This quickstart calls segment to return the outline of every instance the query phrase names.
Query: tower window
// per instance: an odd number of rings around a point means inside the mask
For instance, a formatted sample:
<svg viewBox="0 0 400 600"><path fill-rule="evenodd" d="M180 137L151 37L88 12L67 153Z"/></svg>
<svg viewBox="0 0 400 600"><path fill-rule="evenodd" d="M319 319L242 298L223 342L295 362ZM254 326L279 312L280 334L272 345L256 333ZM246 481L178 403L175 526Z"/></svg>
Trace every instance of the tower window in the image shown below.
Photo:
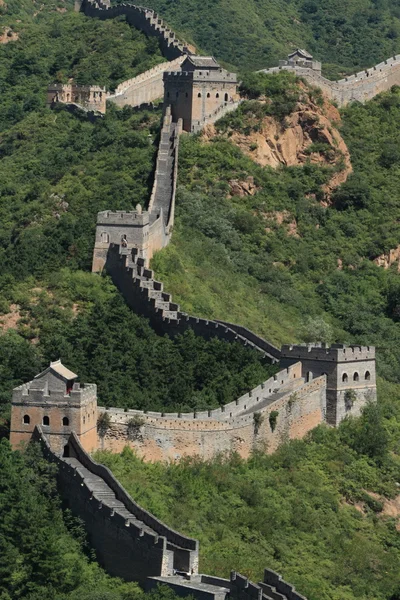
<svg viewBox="0 0 400 600"><path fill-rule="evenodd" d="M219 94L218 91L216 94L216 98L219 98Z"/></svg>
<svg viewBox="0 0 400 600"><path fill-rule="evenodd" d="M356 371L353 376L353 381L354 381L358 382L359 380L359 375Z"/></svg>
<svg viewBox="0 0 400 600"><path fill-rule="evenodd" d="M188 92L186 92L185 95L186 99L188 96Z"/></svg>
<svg viewBox="0 0 400 600"><path fill-rule="evenodd" d="M226 103L228 100L228 93L225 93L224 99Z"/></svg>
<svg viewBox="0 0 400 600"><path fill-rule="evenodd" d="M44 416L43 419L42 424L46 426L49 426L50 424L50 420L48 416Z"/></svg>
<svg viewBox="0 0 400 600"><path fill-rule="evenodd" d="M207 93L207 98L210 98L210 93Z"/></svg>
<svg viewBox="0 0 400 600"><path fill-rule="evenodd" d="M67 417L63 417L62 422L63 426L69 426L69 418Z"/></svg>
<svg viewBox="0 0 400 600"><path fill-rule="evenodd" d="M29 424L30 422L30 416L28 415L24 415L23 419L23 423L25 424Z"/></svg>
<svg viewBox="0 0 400 600"><path fill-rule="evenodd" d="M348 381L348 377L347 373L344 373L342 376L342 382L347 383Z"/></svg>
<svg viewBox="0 0 400 600"><path fill-rule="evenodd" d="M197 96L199 98L201 98L201 92L199 92Z"/></svg>
<svg viewBox="0 0 400 600"><path fill-rule="evenodd" d="M167 92L167 96L169 99L170 95L170 92Z"/></svg>
<svg viewBox="0 0 400 600"><path fill-rule="evenodd" d="M370 372L368 371L366 371L365 376L365 380L369 381L371 378Z"/></svg>
<svg viewBox="0 0 400 600"><path fill-rule="evenodd" d="M177 90L176 94L176 98L180 97L179 96L179 92Z"/></svg>

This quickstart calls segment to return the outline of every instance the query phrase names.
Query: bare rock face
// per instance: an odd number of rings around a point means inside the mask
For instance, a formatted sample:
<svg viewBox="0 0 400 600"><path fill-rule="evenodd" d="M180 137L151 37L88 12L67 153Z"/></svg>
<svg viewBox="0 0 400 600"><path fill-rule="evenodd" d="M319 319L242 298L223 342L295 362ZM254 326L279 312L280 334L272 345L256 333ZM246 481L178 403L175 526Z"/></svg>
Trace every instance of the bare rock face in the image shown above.
<svg viewBox="0 0 400 600"><path fill-rule="evenodd" d="M8 27L4 27L0 32L0 44L6 44L13 41L17 41L19 38L18 34Z"/></svg>
<svg viewBox="0 0 400 600"><path fill-rule="evenodd" d="M390 268L394 264L397 262L397 271L400 272L400 245L396 248L390 250L387 254L383 254L377 257L373 262L377 265L385 269L386 270Z"/></svg>
<svg viewBox="0 0 400 600"><path fill-rule="evenodd" d="M251 175L243 181L235 180L229 180L230 194L232 196L237 196L242 197L249 196L253 196L258 190L257 186L254 183L254 179Z"/></svg>
<svg viewBox="0 0 400 600"><path fill-rule="evenodd" d="M248 134L236 131L229 131L229 139L256 162L262 166L268 165L273 168L277 168L283 165L288 166L295 166L304 164L308 161L314 164L318 164L337 168L329 183L324 188L327 204L331 193L335 188L345 182L352 170L350 155L347 147L337 128L340 121L339 111L325 98L321 107L314 102L306 86L299 84L302 88L301 100L297 104L295 110L281 122L272 116L265 116L257 127L258 131L252 131ZM209 140L217 134L215 128L208 128L204 133L204 139ZM269 100L260 100L262 104Z"/></svg>

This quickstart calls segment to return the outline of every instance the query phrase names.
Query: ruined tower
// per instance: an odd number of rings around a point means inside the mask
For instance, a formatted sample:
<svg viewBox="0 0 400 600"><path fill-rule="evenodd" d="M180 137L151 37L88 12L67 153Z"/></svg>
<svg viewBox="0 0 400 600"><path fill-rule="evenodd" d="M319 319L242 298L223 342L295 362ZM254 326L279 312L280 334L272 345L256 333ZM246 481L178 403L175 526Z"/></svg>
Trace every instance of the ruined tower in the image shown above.
<svg viewBox="0 0 400 600"><path fill-rule="evenodd" d="M327 410L326 419L329 424L337 426L346 415L358 416L363 406L369 401L376 401L375 347L347 346L340 344L334 344L330 347L322 345L299 345L295 346L287 345L282 346L280 365L284 368L301 360L302 366L302 375L308 381L325 374L327 378Z"/></svg>
<svg viewBox="0 0 400 600"><path fill-rule="evenodd" d="M36 425L40 425L48 440L51 448L55 453L68 455L68 440L70 433L74 431L84 449L90 451L97 448L97 386L93 384L79 384L77 380L78 376L67 368L59 360L51 363L49 367L39 374L31 381L14 389L12 399L10 442L14 448L18 448L19 444L30 440Z"/></svg>
<svg viewBox="0 0 400 600"><path fill-rule="evenodd" d="M164 106L171 106L172 118L175 123L179 118L183 118L183 129L188 132L196 132L201 130L207 122L212 122L214 117L221 116L224 108L235 104L238 98L237 91L237 79L235 73L230 73L221 67L214 57L202 57L193 55L186 58L183 63L180 70L169 72L164 72Z"/></svg>

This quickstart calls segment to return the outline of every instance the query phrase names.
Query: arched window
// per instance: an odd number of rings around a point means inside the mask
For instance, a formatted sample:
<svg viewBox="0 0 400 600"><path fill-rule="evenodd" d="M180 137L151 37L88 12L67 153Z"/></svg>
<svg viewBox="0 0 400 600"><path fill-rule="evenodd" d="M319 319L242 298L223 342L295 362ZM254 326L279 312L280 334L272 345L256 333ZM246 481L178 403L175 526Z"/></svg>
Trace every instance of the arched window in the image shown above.
<svg viewBox="0 0 400 600"><path fill-rule="evenodd" d="M71 101L70 100L70 95L68 92L67 97L67 102Z"/></svg>
<svg viewBox="0 0 400 600"><path fill-rule="evenodd" d="M67 443L64 447L63 452L63 457L69 457L70 455L70 451L69 446Z"/></svg>
<svg viewBox="0 0 400 600"><path fill-rule="evenodd" d="M228 93L225 93L224 99L226 103L228 100Z"/></svg>
<svg viewBox="0 0 400 600"><path fill-rule="evenodd" d="M25 424L29 424L30 422L30 416L28 415L24 415L23 419L23 423Z"/></svg>
<svg viewBox="0 0 400 600"><path fill-rule="evenodd" d="M101 237L101 241L104 243L109 243L109 234L105 232L102 232Z"/></svg>
<svg viewBox="0 0 400 600"><path fill-rule="evenodd" d="M50 424L50 420L48 416L44 416L43 419L42 424L46 426L49 426Z"/></svg>
<svg viewBox="0 0 400 600"><path fill-rule="evenodd" d="M62 422L63 426L69 426L69 418L67 417L63 417Z"/></svg>
<svg viewBox="0 0 400 600"><path fill-rule="evenodd" d="M358 382L359 380L359 375L356 371L353 376L353 381L354 381Z"/></svg>
<svg viewBox="0 0 400 600"><path fill-rule="evenodd" d="M348 381L348 377L347 373L343 373L342 378L342 382L347 383Z"/></svg>
<svg viewBox="0 0 400 600"><path fill-rule="evenodd" d="M199 92L197 97L200 98L201 98L201 92Z"/></svg>
<svg viewBox="0 0 400 600"><path fill-rule="evenodd" d="M216 94L216 98L219 98L219 94L218 91Z"/></svg>
<svg viewBox="0 0 400 600"><path fill-rule="evenodd" d="M179 92L177 90L176 94L176 98L180 97L179 96Z"/></svg>
<svg viewBox="0 0 400 600"><path fill-rule="evenodd" d="M371 372L367 371L365 373L365 380L370 381L371 377L370 373Z"/></svg>
<svg viewBox="0 0 400 600"><path fill-rule="evenodd" d="M207 93L207 98L210 98L210 93Z"/></svg>
<svg viewBox="0 0 400 600"><path fill-rule="evenodd" d="M185 95L186 99L188 96L188 92L186 92Z"/></svg>
<svg viewBox="0 0 400 600"><path fill-rule="evenodd" d="M167 96L169 99L170 95L170 92L167 92Z"/></svg>
<svg viewBox="0 0 400 600"><path fill-rule="evenodd" d="M313 373L310 371L308 371L306 377L306 381L308 382L312 381L313 377Z"/></svg>

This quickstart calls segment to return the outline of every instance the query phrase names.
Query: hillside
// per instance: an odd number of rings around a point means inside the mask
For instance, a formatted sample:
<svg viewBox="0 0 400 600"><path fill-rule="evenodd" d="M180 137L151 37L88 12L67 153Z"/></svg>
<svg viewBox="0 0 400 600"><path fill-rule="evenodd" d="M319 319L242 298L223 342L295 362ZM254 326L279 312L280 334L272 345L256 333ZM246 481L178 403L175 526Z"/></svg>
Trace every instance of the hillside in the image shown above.
<svg viewBox="0 0 400 600"><path fill-rule="evenodd" d="M234 321L247 326L278 345L296 341L352 342L378 345L379 403L368 407L359 420L346 420L338 430L319 427L304 440L286 443L272 457L256 453L246 462L233 455L205 463L195 460L168 465L143 463L127 450L118 456L99 454L138 501L174 527L201 539L202 569L226 576L233 567L257 580L266 564L282 572L311 600L394 600L400 596L399 561L399 424L400 220L398 194L400 175L400 90L395 88L363 106L356 103L339 112L316 91L292 76L242 75L242 89L247 101L202 135L181 136L177 216L171 245L155 256L152 265L167 289L188 313ZM3 36L0 52L0 399L3 430L6 426L11 390L59 357L84 380L99 384L99 404L162 411L214 407L238 396L272 373L251 350L187 334L174 340L154 334L147 321L131 312L109 279L89 273L97 211L148 205L162 112L109 108L103 119L92 122L61 107L49 111L44 104L46 85L53 80L113 85L163 60L158 47L120 19L100 22L72 12L73 2L0 0ZM375 62L396 51L400 15L392 2L371 5L364 0L326 4L319 1L202 4L154 2L153 6L186 37L228 63L250 69L272 65L295 45L305 46L327 62L330 75ZM95 562L80 525L61 505L54 487L54 473L33 449L23 456L0 443L0 600L147 600L138 587L108 578ZM149 598L172 600L172 595L162 590Z"/></svg>
<svg viewBox="0 0 400 600"><path fill-rule="evenodd" d="M325 187L337 168L309 160L303 165L277 168L261 167L243 153L231 140L244 128L251 134L248 122L257 122L256 114L278 112L283 107L294 110L278 87L273 104L246 104L216 125L223 134L212 138L188 137L182 140L180 158L180 182L177 230L171 245L153 260L156 272L186 310L209 317L239 321L256 330L275 343L319 339L330 341L337 340L377 345L380 374L398 382L399 362L397 347L399 328L397 311L399 283L396 262L390 270L377 266L378 257L398 247L400 234L397 195L400 94L397 88L364 105L354 104L343 111L339 130L350 151L353 174L326 199ZM242 196L232 194L231 181L246 181L250 176L257 192ZM270 76L259 76L268 90ZM311 147L323 154L328 148L323 145ZM274 115L277 122L286 116Z"/></svg>
<svg viewBox="0 0 400 600"><path fill-rule="evenodd" d="M184 1L149 0L146 5L158 11L170 25L206 53L211 53L228 64L244 69L253 70L274 66L294 48L305 47L323 62L326 75L335 78L341 74L375 64L399 52L400 18L399 7L395 1L373 2L369 0L350 0L346 2L339 1L327 3L322 0L295 0L289 3L282 0L230 0L198 2L194 0ZM117 3L123 0L113 0Z"/></svg>
<svg viewBox="0 0 400 600"><path fill-rule="evenodd" d="M309 600L396 600L400 591L399 565L400 555L399 539L400 519L398 487L399 467L399 394L396 386L384 384L379 387L380 405L369 407L360 420L346 421L336 430L321 426L315 429L307 439L289 442L272 455L257 453L247 462L237 456L216 458L212 463L189 458L177 464L144 463L127 448L119 455L99 451L96 458L110 467L124 486L141 503L171 525L200 540L200 572L213 572L227 578L230 569L236 568L253 580L258 580L266 564L280 572Z"/></svg>

